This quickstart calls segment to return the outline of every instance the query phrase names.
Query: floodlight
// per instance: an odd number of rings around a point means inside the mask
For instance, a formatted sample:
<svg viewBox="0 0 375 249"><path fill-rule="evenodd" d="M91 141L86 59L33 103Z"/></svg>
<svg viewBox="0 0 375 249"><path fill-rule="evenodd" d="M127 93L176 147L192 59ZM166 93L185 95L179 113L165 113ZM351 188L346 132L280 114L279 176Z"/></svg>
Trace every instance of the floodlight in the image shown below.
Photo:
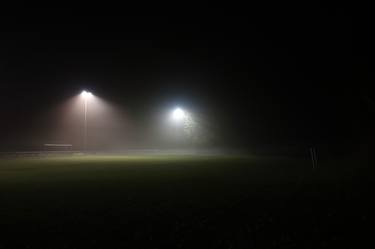
<svg viewBox="0 0 375 249"><path fill-rule="evenodd" d="M92 95L92 93L84 90L83 92L82 90L81 96L86 99L87 98L91 97Z"/></svg>
<svg viewBox="0 0 375 249"><path fill-rule="evenodd" d="M180 121L184 119L186 116L186 115L185 111L180 108L176 108L172 113L172 119L176 121Z"/></svg>

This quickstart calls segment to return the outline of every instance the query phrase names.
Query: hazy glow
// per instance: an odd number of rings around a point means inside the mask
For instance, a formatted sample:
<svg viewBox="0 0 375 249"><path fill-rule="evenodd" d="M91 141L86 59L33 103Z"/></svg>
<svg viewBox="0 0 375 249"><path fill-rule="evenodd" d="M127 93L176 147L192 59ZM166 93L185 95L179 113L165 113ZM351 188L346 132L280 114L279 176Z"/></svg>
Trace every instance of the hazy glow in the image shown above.
<svg viewBox="0 0 375 249"><path fill-rule="evenodd" d="M183 109L177 108L172 112L172 119L175 121L180 121L184 119L185 119L186 115L185 111L181 110Z"/></svg>
<svg viewBox="0 0 375 249"><path fill-rule="evenodd" d="M86 99L92 97L92 93L84 90L83 92L82 90L81 96Z"/></svg>
<svg viewBox="0 0 375 249"><path fill-rule="evenodd" d="M117 105L102 98L96 94L84 94L80 91L78 93L52 109L51 108L50 114L46 119L46 123L45 127L42 131L40 144L71 144L74 151L80 151L85 149L85 129L87 129L87 150L121 150L138 142L133 129L132 123L123 107ZM87 123L84 121L85 101L87 105L87 114L86 112ZM65 149L58 147L59 150Z"/></svg>

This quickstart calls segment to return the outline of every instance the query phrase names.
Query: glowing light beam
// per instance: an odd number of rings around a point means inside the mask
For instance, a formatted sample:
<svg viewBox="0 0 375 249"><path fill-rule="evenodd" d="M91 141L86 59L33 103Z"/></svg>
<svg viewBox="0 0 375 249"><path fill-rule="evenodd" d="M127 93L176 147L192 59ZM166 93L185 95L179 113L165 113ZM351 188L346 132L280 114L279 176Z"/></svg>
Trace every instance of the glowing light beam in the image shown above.
<svg viewBox="0 0 375 249"><path fill-rule="evenodd" d="M185 119L186 118L186 114L185 111L180 108L176 108L172 113L172 118L173 120L179 122L177 121L181 121Z"/></svg>
<svg viewBox="0 0 375 249"><path fill-rule="evenodd" d="M92 93L84 90L84 91L81 92L81 96L86 99L90 98L91 96L92 98Z"/></svg>

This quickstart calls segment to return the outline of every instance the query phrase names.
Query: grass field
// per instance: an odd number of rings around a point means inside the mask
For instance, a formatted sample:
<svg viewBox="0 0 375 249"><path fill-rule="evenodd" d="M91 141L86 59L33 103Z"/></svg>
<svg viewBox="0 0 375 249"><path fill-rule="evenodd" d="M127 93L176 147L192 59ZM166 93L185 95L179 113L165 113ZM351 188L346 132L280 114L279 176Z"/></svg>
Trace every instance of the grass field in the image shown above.
<svg viewBox="0 0 375 249"><path fill-rule="evenodd" d="M339 164L331 162L320 163L318 168L313 171L308 159L269 158L222 156L80 156L17 158L0 159L0 223L2 230L0 237L0 248L232 248L318 248L354 245L364 242L370 232L367 228L371 214L371 177L363 167L353 167L348 163Z"/></svg>

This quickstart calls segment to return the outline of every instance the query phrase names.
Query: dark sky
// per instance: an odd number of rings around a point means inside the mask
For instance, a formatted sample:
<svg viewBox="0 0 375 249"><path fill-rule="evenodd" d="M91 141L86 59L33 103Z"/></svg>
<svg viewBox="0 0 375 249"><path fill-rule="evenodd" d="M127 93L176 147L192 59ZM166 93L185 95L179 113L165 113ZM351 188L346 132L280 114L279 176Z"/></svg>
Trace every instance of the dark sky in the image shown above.
<svg viewBox="0 0 375 249"><path fill-rule="evenodd" d="M317 2L300 5L280 3L272 6L252 6L232 8L212 6L172 6L168 9L162 6L148 11L116 8L68 8L30 8L21 6L2 17L0 40L0 98L2 148L6 147L10 140L17 137L17 143L22 144L18 135L26 131L33 132L29 125L37 115L41 115L50 107L86 88L128 110L134 119L146 121L156 106L174 103L202 111L210 121L216 123L221 134L221 143L233 146L265 146L269 145L352 144L361 143L371 125L375 100L371 85L374 77L371 65L371 22L367 18L366 7L356 8L341 3L330 6Z"/></svg>

